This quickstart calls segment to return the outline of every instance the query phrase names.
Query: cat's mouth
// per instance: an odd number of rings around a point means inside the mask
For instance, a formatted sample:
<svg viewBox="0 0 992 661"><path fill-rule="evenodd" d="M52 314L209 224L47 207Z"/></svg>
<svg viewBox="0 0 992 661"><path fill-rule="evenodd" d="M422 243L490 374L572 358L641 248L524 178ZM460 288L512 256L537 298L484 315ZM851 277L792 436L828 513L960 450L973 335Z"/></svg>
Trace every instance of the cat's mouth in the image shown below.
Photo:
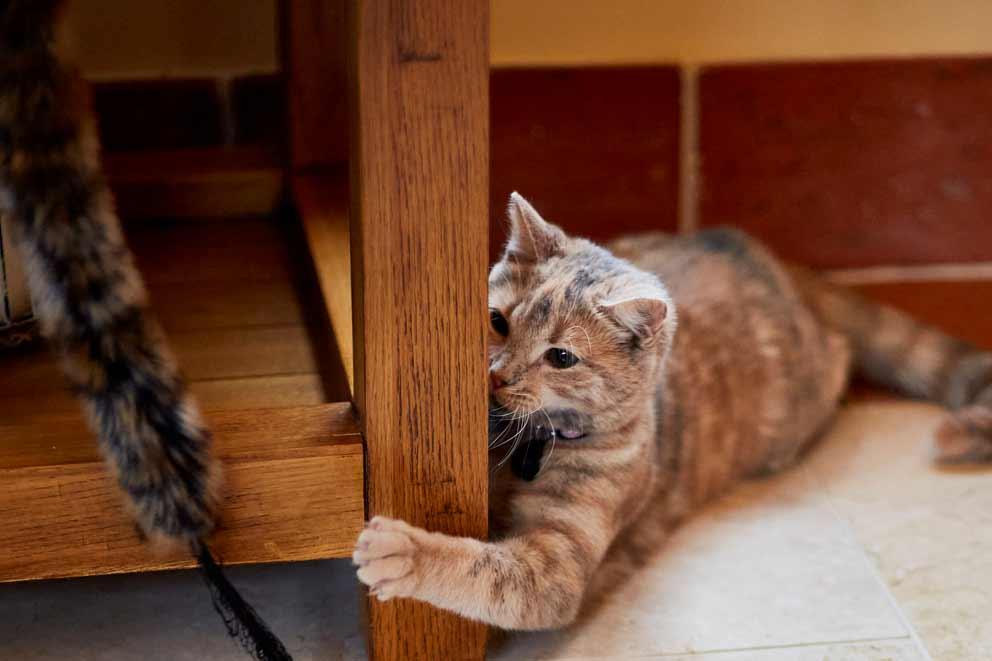
<svg viewBox="0 0 992 661"><path fill-rule="evenodd" d="M525 415L517 414L491 401L489 412L489 432L490 444L506 438L515 438L521 441L547 441L552 439L567 440L577 440L587 436L591 428L589 417L573 409L539 409Z"/></svg>

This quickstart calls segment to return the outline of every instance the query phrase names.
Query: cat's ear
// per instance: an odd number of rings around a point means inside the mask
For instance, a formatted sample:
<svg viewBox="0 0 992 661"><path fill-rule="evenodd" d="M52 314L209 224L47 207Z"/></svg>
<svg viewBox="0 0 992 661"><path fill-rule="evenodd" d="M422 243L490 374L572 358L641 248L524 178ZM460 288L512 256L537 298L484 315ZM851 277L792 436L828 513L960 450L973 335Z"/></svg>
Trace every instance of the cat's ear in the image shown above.
<svg viewBox="0 0 992 661"><path fill-rule="evenodd" d="M652 347L660 344L669 345L674 326L674 317L670 302L664 294L648 289L631 291L628 295L610 299L599 304L599 309L621 327L632 333L640 347Z"/></svg>
<svg viewBox="0 0 992 661"><path fill-rule="evenodd" d="M510 236L504 256L519 261L527 262L540 261L564 254L566 236L560 228L544 220L529 202L517 192L513 192L510 197L508 214L511 225Z"/></svg>

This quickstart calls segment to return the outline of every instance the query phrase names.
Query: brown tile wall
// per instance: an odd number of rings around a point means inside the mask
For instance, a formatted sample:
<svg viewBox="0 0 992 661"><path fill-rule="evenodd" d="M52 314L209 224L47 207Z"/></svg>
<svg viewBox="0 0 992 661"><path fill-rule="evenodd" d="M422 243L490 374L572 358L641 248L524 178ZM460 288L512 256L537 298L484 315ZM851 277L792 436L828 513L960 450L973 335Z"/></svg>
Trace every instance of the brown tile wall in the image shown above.
<svg viewBox="0 0 992 661"><path fill-rule="evenodd" d="M824 268L992 260L992 112L992 58L735 65L703 69L699 80L700 224L706 226L731 223L759 236L786 257Z"/></svg>
<svg viewBox="0 0 992 661"><path fill-rule="evenodd" d="M515 189L530 200L544 215L574 233L596 239L648 228L676 231L679 163L680 76L675 66L658 67L502 69L494 70L491 77L491 255L496 256L505 239L504 212L509 194Z"/></svg>

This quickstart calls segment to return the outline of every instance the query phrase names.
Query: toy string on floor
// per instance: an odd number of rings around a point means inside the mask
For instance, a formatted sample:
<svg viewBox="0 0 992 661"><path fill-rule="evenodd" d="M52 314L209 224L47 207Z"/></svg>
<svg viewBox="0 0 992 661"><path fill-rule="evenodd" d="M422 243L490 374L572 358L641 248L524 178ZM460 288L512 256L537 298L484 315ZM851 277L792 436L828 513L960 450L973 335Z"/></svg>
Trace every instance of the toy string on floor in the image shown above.
<svg viewBox="0 0 992 661"><path fill-rule="evenodd" d="M210 590L214 608L221 617L231 637L236 638L243 648L258 661L291 661L291 657L282 643L259 616L252 606L245 601L227 578L213 557L207 545L201 540L192 545L192 553L196 558L205 581Z"/></svg>

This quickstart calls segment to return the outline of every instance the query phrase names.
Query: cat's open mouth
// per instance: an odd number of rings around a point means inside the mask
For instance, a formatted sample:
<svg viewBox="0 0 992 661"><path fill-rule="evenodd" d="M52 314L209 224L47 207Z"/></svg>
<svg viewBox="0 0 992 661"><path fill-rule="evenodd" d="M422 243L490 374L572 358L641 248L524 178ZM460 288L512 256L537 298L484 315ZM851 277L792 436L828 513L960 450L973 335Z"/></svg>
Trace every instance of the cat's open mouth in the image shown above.
<svg viewBox="0 0 992 661"><path fill-rule="evenodd" d="M560 440L577 440L586 436L590 427L587 416L572 409L551 410L541 409L529 414L519 415L492 402L489 411L489 433L490 447L509 438L515 438L517 443L524 441L536 441L545 442L554 438Z"/></svg>

